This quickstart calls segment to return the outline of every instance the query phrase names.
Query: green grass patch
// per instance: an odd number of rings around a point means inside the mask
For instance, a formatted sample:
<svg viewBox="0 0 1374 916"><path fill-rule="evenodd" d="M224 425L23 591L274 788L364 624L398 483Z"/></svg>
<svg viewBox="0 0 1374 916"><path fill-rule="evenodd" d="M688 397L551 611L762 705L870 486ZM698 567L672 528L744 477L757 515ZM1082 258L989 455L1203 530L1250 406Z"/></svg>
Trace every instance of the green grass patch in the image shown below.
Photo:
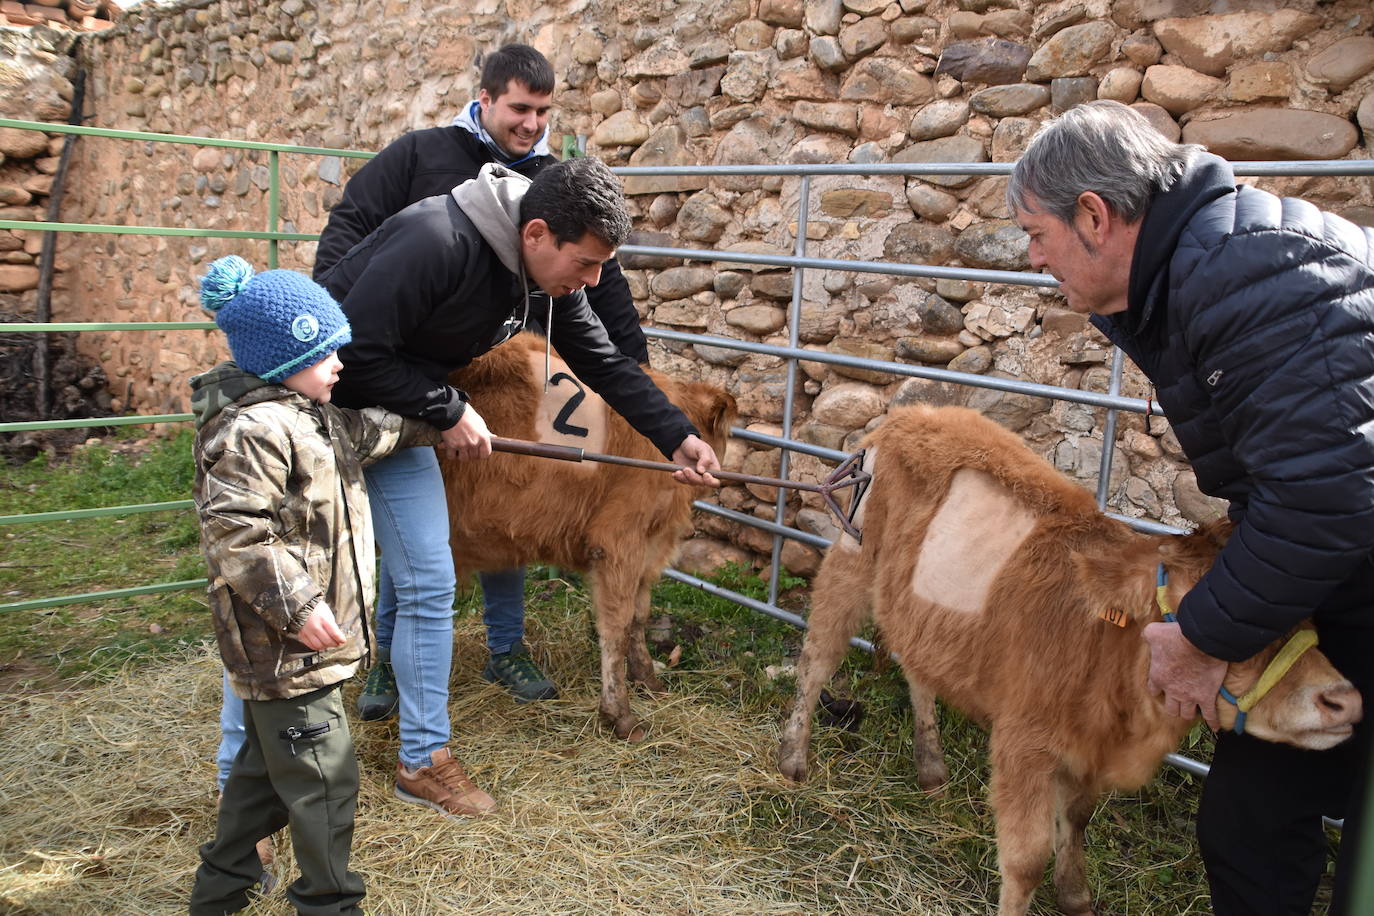
<svg viewBox="0 0 1374 916"><path fill-rule="evenodd" d="M199 578L206 575L199 551L199 530L193 510L181 509L123 516L7 525L0 529L0 605ZM210 637L211 628L203 590L194 590L0 613L0 679L17 686L49 684L55 679L109 676L127 666L151 663ZM189 499L192 485L191 432L184 431L171 438L141 444L123 436L80 448L63 460L41 456L21 466L0 467L0 515L14 515Z"/></svg>

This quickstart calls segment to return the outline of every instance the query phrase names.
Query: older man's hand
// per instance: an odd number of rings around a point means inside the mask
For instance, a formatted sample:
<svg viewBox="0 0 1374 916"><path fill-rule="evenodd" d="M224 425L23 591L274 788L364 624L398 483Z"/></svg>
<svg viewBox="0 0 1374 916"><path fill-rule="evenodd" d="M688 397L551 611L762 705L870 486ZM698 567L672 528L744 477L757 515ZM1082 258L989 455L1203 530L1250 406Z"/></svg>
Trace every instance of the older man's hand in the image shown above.
<svg viewBox="0 0 1374 916"><path fill-rule="evenodd" d="M1143 634L1151 650L1148 685L1153 694L1163 694L1166 713L1192 720L1199 710L1207 723L1215 732L1221 726L1216 710L1216 699L1227 668L1227 662L1208 655L1195 647L1182 633L1180 625L1176 623L1153 623L1146 626Z"/></svg>

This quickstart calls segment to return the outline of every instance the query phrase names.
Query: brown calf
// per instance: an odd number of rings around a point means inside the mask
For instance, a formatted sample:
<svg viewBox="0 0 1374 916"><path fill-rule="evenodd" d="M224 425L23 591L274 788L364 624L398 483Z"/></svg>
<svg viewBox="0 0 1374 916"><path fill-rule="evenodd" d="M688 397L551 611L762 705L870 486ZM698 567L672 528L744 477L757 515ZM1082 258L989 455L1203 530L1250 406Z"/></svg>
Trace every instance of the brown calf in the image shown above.
<svg viewBox="0 0 1374 916"><path fill-rule="evenodd" d="M1142 785L1192 725L1166 712L1146 686L1149 656L1141 628L1160 618L1154 589L1158 564L1166 566L1172 608L1210 566L1225 531L1211 530L1183 537L1147 536L1099 513L1091 495L1063 477L1010 433L973 411L960 408L895 410L867 441L872 484L861 503L863 545L845 535L830 548L815 583L810 625L799 666L797 698L783 732L779 763L788 778L806 779L812 715L819 691L834 671L848 641L870 611L907 677L915 719L915 759L919 785L934 789L948 778L933 713L936 694L990 727L991 799L996 819L1003 916L1025 913L1052 852L1058 904L1068 914L1092 913L1083 860L1083 832L1099 793ZM1259 737L1321 750L1345 739L1360 716L1360 696L1318 651L1308 651L1270 693L1251 710L1245 727ZM1224 683L1237 697L1255 683L1280 643L1246 662L1230 665ZM1232 726L1236 708L1219 701L1222 725Z"/></svg>
<svg viewBox="0 0 1374 916"><path fill-rule="evenodd" d="M588 573L601 649L602 685L600 715L619 737L637 741L645 735L639 719L630 712L626 676L654 691L662 690L644 641L651 586L674 558L682 541L692 533L691 502L702 490L676 483L667 473L585 462L573 463L501 453L481 461L442 460L455 564L463 572L501 570L541 560ZM554 356L548 390L544 391L544 339L523 333L452 375L450 382L468 393L493 435L582 448L589 451L662 461L658 452ZM697 427L702 437L721 455L735 412L735 400L726 392L701 382L681 382L650 372L657 384Z"/></svg>

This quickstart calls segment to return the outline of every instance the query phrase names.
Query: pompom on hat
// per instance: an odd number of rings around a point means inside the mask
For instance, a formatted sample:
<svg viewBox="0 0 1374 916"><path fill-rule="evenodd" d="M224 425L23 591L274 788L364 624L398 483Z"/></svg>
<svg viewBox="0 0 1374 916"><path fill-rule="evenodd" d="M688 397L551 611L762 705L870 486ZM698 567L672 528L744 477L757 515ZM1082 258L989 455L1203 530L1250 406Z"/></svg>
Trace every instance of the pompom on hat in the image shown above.
<svg viewBox="0 0 1374 916"><path fill-rule="evenodd" d="M275 384L326 357L352 340L350 325L337 303L323 287L296 271L276 269L256 274L243 258L233 255L216 259L200 282L200 298L205 309L215 314L216 324L226 333L234 361L244 370Z"/></svg>

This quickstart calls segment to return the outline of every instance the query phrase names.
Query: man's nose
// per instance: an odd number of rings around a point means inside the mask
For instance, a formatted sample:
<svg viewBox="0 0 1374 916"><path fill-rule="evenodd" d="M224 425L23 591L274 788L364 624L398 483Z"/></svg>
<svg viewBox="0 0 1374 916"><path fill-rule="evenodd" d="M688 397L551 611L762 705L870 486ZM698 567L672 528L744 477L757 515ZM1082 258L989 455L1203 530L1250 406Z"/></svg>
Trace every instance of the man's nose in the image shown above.
<svg viewBox="0 0 1374 916"><path fill-rule="evenodd" d="M599 284L602 268L602 264L597 264L582 273L581 278L584 286L594 287Z"/></svg>
<svg viewBox="0 0 1374 916"><path fill-rule="evenodd" d="M1034 270L1039 270L1046 266L1048 262L1044 255L1040 245L1035 242L1031 242L1028 250L1030 265Z"/></svg>

